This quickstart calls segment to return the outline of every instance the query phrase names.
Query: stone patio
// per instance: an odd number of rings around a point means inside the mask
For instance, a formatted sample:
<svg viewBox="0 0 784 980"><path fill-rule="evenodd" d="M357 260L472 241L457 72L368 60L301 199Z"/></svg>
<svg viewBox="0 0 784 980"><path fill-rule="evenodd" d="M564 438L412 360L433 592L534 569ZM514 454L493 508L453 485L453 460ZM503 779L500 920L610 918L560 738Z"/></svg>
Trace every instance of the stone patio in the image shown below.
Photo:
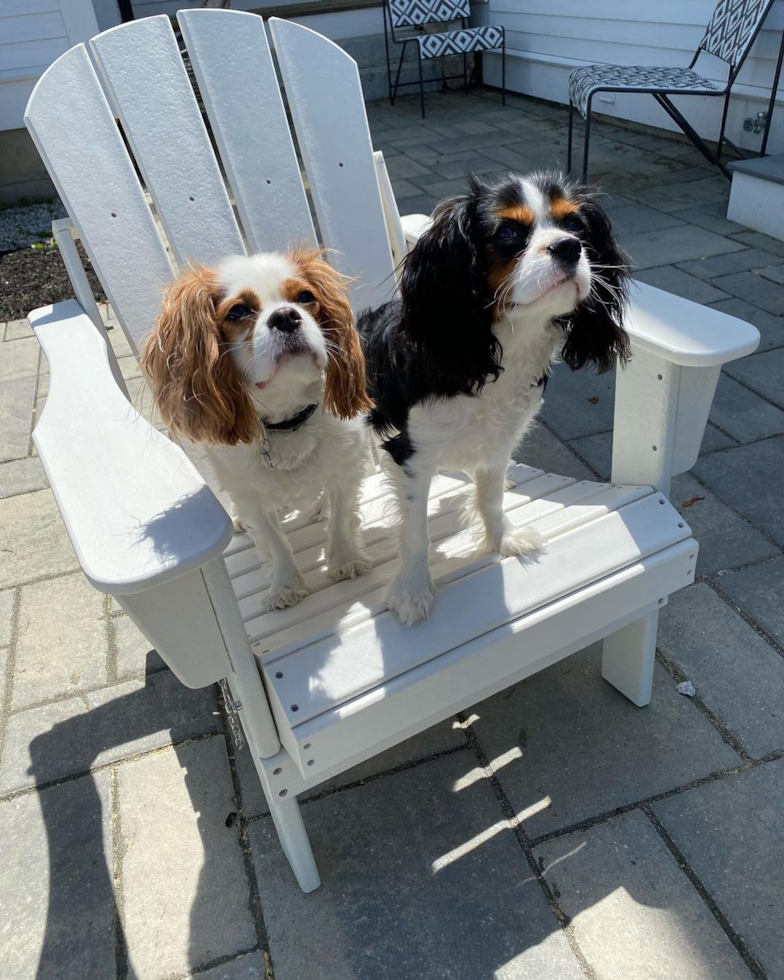
<svg viewBox="0 0 784 980"><path fill-rule="evenodd" d="M4 858L0 884L0 974L12 980L109 978L235 980L447 980L729 980L784 976L784 835L784 510L780 504L784 454L784 244L725 220L728 183L681 139L596 120L591 170L642 280L749 320L763 333L760 352L726 369L697 467L675 481L672 496L701 542L698 582L674 596L662 617L653 703L639 710L601 680L593 647L322 786L302 807L324 882L310 897L301 895L278 846L247 752L235 753L215 690L189 691L178 683L124 615L82 578L31 442L31 429L46 397L48 374L26 321L0 325L0 659L0 838ZM402 212L428 211L438 198L462 190L464 174L558 166L565 155L565 112L556 106L512 96L503 110L495 93L428 95L428 119L422 124L414 99L369 107L376 147L384 150ZM608 476L614 378L556 370L539 427L521 452L526 462L583 479ZM133 398L141 389L138 369L119 328L105 312ZM675 684L688 677L697 688L694 700L676 694Z"/></svg>

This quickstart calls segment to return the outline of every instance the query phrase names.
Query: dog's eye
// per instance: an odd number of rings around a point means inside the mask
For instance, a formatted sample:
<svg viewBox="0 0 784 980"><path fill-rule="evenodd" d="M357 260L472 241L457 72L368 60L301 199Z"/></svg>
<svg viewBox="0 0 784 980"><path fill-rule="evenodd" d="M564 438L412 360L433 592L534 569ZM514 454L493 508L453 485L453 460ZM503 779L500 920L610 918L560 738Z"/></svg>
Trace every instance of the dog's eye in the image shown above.
<svg viewBox="0 0 784 980"><path fill-rule="evenodd" d="M303 305L307 305L315 302L315 297L313 293L308 290L303 290L297 297L296 302Z"/></svg>
<svg viewBox="0 0 784 980"><path fill-rule="evenodd" d="M510 225L503 225L496 231L496 238L501 241L510 241L518 237L518 233L516 229Z"/></svg>
<svg viewBox="0 0 784 980"><path fill-rule="evenodd" d="M566 230L575 233L581 232L584 228L583 222L578 215L573 214L566 217L561 226Z"/></svg>
<svg viewBox="0 0 784 980"><path fill-rule="evenodd" d="M230 309L226 315L226 320L238 320L246 318L252 315L252 311L246 306L242 304L236 304Z"/></svg>

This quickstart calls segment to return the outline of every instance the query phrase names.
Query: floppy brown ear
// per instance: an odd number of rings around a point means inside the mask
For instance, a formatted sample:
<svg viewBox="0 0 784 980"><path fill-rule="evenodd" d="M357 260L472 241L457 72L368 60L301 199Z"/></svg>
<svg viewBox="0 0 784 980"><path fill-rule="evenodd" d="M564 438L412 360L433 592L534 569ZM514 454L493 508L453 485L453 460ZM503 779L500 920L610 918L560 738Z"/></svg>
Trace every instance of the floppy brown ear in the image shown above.
<svg viewBox="0 0 784 980"><path fill-rule="evenodd" d="M202 267L194 267L174 281L164 296L161 314L145 344L141 361L163 419L173 435L183 436L195 442L223 445L251 442L258 438L260 427L258 416L235 368L215 311L219 295L217 279L211 271Z"/></svg>
<svg viewBox="0 0 784 980"><path fill-rule="evenodd" d="M315 294L319 305L318 319L327 344L328 360L326 371L325 408L337 418L347 420L372 408L373 404L366 390L365 361L348 296L344 277L333 269L321 256L321 252L314 250L299 250L291 253L289 258L299 266Z"/></svg>

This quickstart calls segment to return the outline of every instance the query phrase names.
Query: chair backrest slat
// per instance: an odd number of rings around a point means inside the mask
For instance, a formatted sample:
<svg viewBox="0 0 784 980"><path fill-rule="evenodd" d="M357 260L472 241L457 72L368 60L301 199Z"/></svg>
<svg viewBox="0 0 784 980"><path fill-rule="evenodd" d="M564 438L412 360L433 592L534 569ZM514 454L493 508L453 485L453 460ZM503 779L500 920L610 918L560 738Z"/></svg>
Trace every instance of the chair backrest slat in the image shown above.
<svg viewBox="0 0 784 980"><path fill-rule="evenodd" d="M210 265L227 254L244 253L245 249L233 209L168 17L161 15L138 20L98 35L90 42L96 61L179 265L194 261Z"/></svg>
<svg viewBox="0 0 784 980"><path fill-rule="evenodd" d="M281 250L294 243L316 243L313 225L263 23L259 16L239 11L195 9L179 11L177 17L218 149L249 246L252 251Z"/></svg>
<svg viewBox="0 0 784 980"><path fill-rule="evenodd" d="M470 7L469 0L387 0L390 17L393 28L417 27L437 23L443 23L470 17Z"/></svg>
<svg viewBox="0 0 784 980"><path fill-rule="evenodd" d="M26 124L76 228L122 326L137 350L158 315L161 293L174 274L132 162L84 45L77 45L55 62L41 77L29 101L25 114Z"/></svg>
<svg viewBox="0 0 784 980"><path fill-rule="evenodd" d="M745 59L774 0L719 0L698 49L711 54L728 63L733 69L739 67Z"/></svg>
<svg viewBox="0 0 784 980"><path fill-rule="evenodd" d="M358 278L351 286L352 300L357 310L391 299L395 291L394 268L384 217L359 74L355 61L333 42L296 23L273 18L269 24L302 158L308 176L322 243L337 253L331 260L339 271Z"/></svg>

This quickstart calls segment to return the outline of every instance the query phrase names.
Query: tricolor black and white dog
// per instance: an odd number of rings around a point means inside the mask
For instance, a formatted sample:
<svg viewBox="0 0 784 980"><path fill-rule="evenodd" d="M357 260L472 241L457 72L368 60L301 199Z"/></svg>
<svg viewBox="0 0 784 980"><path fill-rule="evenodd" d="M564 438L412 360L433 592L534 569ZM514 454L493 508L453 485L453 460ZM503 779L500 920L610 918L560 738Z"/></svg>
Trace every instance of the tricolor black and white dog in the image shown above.
<svg viewBox="0 0 784 980"><path fill-rule="evenodd" d="M380 439L397 486L401 515L401 567L388 592L388 602L406 625L428 616L435 595L428 567L427 499L431 479L437 471L465 471L476 481L476 510L483 526L484 548L504 556L522 555L542 548L540 536L529 529L514 527L503 513L502 500L509 457L539 410L550 366L560 357L574 370L589 364L604 372L628 356L628 338L623 328L627 275L626 257L613 239L609 217L585 189L557 174L509 175L490 185L472 178L467 193L442 203L404 264L400 299L361 316L359 324L368 372L368 390L375 404L368 421Z"/></svg>

